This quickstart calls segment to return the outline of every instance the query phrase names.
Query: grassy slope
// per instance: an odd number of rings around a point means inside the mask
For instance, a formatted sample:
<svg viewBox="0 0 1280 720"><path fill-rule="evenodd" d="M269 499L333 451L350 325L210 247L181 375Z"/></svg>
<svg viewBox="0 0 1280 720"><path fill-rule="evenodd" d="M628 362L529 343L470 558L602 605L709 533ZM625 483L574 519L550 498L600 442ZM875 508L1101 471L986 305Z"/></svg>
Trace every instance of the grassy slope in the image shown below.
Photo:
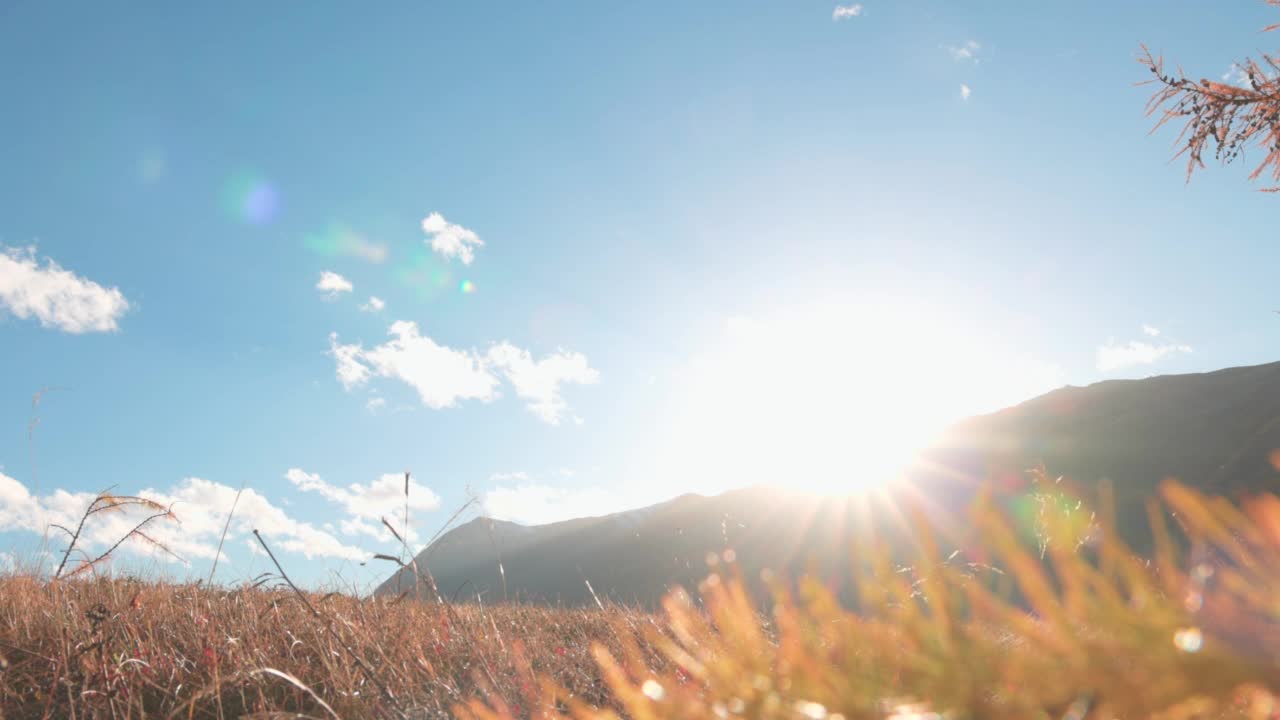
<svg viewBox="0 0 1280 720"><path fill-rule="evenodd" d="M549 717L566 711L580 718L601 717L596 707L612 707L636 718L972 718L1277 718L1280 710L1280 499L1268 495L1239 507L1166 482L1162 494L1186 538L1177 544L1161 529L1168 516L1152 514L1157 552L1148 562L1120 542L1104 505L1097 519L1071 502L1047 504L1038 518L1048 542L1042 560L1006 516L988 504L977 506L972 520L999 571L947 563L922 523L917 531L918 563L897 569L882 549L861 553L860 612L847 611L819 582L805 582L794 594L780 587L772 614L760 615L734 573L707 578L698 606L681 593L668 597L660 617L620 607L582 610L361 600L338 595L306 598L276 588L227 590L107 579L84 579L50 584L19 576L0 579L0 715L7 717L225 717L290 712L315 717ZM1190 562L1174 555L1179 544L1196 548ZM1016 588L1027 605L1010 603L1006 592Z"/></svg>
<svg viewBox="0 0 1280 720"><path fill-rule="evenodd" d="M521 681L513 670L512 647L520 643L537 668L592 702L608 701L588 649L594 641L617 647L614 622L641 623L647 619L620 607L608 613L515 606L488 608L407 602L363 601L340 595L309 597L324 618L314 618L291 591L263 589L226 590L119 579L97 579L48 585L27 577L0 578L0 654L9 665L0 674L0 717L61 717L95 712L103 716L164 716L194 707L195 717L236 717L249 712L272 710L327 714L310 694L264 668L290 673L344 717L385 716L398 707L426 716L442 714L453 704L475 695L478 681L491 683L499 693L517 698ZM374 671L369 677L351 657L348 647Z"/></svg>

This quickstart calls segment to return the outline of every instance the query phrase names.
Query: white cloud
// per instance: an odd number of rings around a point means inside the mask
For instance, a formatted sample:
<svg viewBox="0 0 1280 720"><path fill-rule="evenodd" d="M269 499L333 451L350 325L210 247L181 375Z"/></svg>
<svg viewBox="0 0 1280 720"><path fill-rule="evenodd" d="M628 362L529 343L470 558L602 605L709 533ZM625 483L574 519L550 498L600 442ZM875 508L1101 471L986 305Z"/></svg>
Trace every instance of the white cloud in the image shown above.
<svg viewBox="0 0 1280 720"><path fill-rule="evenodd" d="M474 249L485 245L475 232L460 225L449 223L439 212L434 212L422 221L422 230L430 236L430 244L433 250L446 258L459 258L463 264L471 264L474 259Z"/></svg>
<svg viewBox="0 0 1280 720"><path fill-rule="evenodd" d="M365 383L372 375L399 380L414 388L425 406L435 409L456 406L460 400L490 401L496 398L499 381L489 370L484 359L472 351L457 350L437 344L430 337L422 336L416 324L408 321L397 321L390 327L391 340L367 350L358 344L339 345L336 334L331 335L331 354L336 358L338 378L348 390Z"/></svg>
<svg viewBox="0 0 1280 720"><path fill-rule="evenodd" d="M1232 63L1226 72L1222 74L1221 79L1224 82L1241 87L1248 88L1252 88L1252 82L1249 77L1247 69L1243 66L1237 63ZM1254 71L1261 76L1260 80L1268 81L1276 79L1277 73L1274 69L1261 67L1256 67Z"/></svg>
<svg viewBox="0 0 1280 720"><path fill-rule="evenodd" d="M1142 327L1142 332L1146 335L1153 337L1161 336L1161 330L1153 326L1144 324Z"/></svg>
<svg viewBox="0 0 1280 720"><path fill-rule="evenodd" d="M336 299L341 293L349 293L353 291L353 284L346 278L332 271L322 271L315 288L325 294L326 299Z"/></svg>
<svg viewBox="0 0 1280 720"><path fill-rule="evenodd" d="M366 559L368 554L309 524L292 518L253 489L245 489L236 503L237 488L192 476L165 490L143 489L136 494L171 508L178 522L163 520L154 522L146 528L149 535L185 560L213 560L229 509L235 504L235 512L227 531L228 542L243 538L253 545L252 530L258 529L274 550L298 554L308 558ZM0 473L0 531L24 531L40 534L52 523L73 527L94 497L93 493L56 490L53 494L41 497L34 496L17 480ZM90 552L104 549L126 535L144 516L145 511L132 510L97 514L86 524L80 543ZM121 546L121 551L173 559L145 542L131 541ZM61 534L56 530L51 530L51 538Z"/></svg>
<svg viewBox="0 0 1280 720"><path fill-rule="evenodd" d="M1170 355L1191 353L1194 349L1189 345L1172 343L1158 344L1134 340L1124 344L1119 344L1112 340L1096 349L1096 366L1099 371L1106 372L1128 368L1140 365L1150 365ZM1144 325L1144 331L1156 329ZM1153 337L1156 333L1146 332Z"/></svg>
<svg viewBox="0 0 1280 720"><path fill-rule="evenodd" d="M367 409L374 412L383 408L386 406L386 402L385 398L379 397L371 397L366 404Z"/></svg>
<svg viewBox="0 0 1280 720"><path fill-rule="evenodd" d="M336 374L345 389L350 390L367 382L371 374L370 369L360 361L363 350L359 344L343 345L337 343L337 333L330 333L330 354L335 358L336 366Z"/></svg>
<svg viewBox="0 0 1280 720"><path fill-rule="evenodd" d="M1221 74L1221 80L1231 84L1248 87L1249 82L1247 74L1242 66L1233 62L1225 73Z"/></svg>
<svg viewBox="0 0 1280 720"><path fill-rule="evenodd" d="M958 46L943 46L956 62L972 60L975 64L980 62L978 55L981 49L981 44L973 40L969 40Z"/></svg>
<svg viewBox="0 0 1280 720"><path fill-rule="evenodd" d="M360 344L341 344L336 333L330 334L330 353L335 359L337 377L347 391L365 385L375 376L398 380L413 388L424 405L433 409L454 407L464 400L492 401L500 396L501 377L510 382L516 393L538 417L551 424L558 424L568 406L561 394L561 386L566 383L593 384L599 381L599 374L581 353L561 351L535 361L530 352L505 342L493 346L483 355L473 350L459 350L442 345L421 334L415 322L397 321L390 326L391 341L367 349Z"/></svg>
<svg viewBox="0 0 1280 720"><path fill-rule="evenodd" d="M266 558L267 554L262 548L255 538L250 537L250 538L245 539L244 544L252 556L253 555Z"/></svg>
<svg viewBox="0 0 1280 720"><path fill-rule="evenodd" d="M0 552L0 574L3 574L13 572L16 568L16 562L12 553L4 552Z"/></svg>
<svg viewBox="0 0 1280 720"><path fill-rule="evenodd" d="M962 100L967 101L970 97L972 92L970 87L966 84L961 84L960 88L960 92Z"/></svg>
<svg viewBox="0 0 1280 720"><path fill-rule="evenodd" d="M329 501L342 507L348 516L339 525L344 535L362 534L388 541L392 536L381 526L380 519L385 517L399 528L406 503L404 474L384 474L366 485L353 483L344 488L329 484L317 474L309 473L297 468L291 468L285 474L286 478L302 492L315 492ZM408 506L412 517L414 513L439 509L441 502L440 497L411 477L408 489ZM409 540L413 541L417 534L411 530Z"/></svg>
<svg viewBox="0 0 1280 720"><path fill-rule="evenodd" d="M844 6L836 5L832 14L832 19L836 21L856 17L861 15L864 7L859 3Z"/></svg>
<svg viewBox="0 0 1280 720"><path fill-rule="evenodd" d="M365 312L377 313L382 311L386 305L385 301L375 296L370 296L369 300L364 304L360 306L360 309Z"/></svg>
<svg viewBox="0 0 1280 720"><path fill-rule="evenodd" d="M559 392L563 383L593 384L599 381L599 372L590 367L586 355L561 351L534 362L529 352L504 342L491 348L487 355L489 362L503 373L513 385L517 395L527 400L529 409L546 422L557 425L568 406Z"/></svg>
<svg viewBox="0 0 1280 720"><path fill-rule="evenodd" d="M118 321L129 308L129 304L117 287L107 288L64 269L51 259L46 258L43 267L37 262L34 246L25 248L0 248L0 311L6 310L20 319L35 317L42 326L55 328L72 334L114 331L118 329Z"/></svg>

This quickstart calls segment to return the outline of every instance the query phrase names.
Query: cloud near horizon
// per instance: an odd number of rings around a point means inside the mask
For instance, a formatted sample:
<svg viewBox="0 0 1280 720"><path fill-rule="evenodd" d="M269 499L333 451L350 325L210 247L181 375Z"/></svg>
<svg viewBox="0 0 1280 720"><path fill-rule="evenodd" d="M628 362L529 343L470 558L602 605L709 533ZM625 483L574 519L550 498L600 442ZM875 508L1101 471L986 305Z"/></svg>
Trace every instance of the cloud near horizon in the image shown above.
<svg viewBox="0 0 1280 720"><path fill-rule="evenodd" d="M148 534L186 561L213 560L228 513L234 504L235 511L227 531L227 542L243 539L253 543L252 530L258 529L274 550L301 555L306 558L367 559L368 553L356 547L345 544L327 532L291 517L252 488L245 488L236 503L237 488L197 477L189 477L164 490L148 488L135 493L172 509L177 521L158 520L147 526ZM0 531L22 531L40 535L54 523L73 528L96 494L88 492L68 492L60 488L49 495L35 496L19 481L0 472ZM145 515L133 510L97 514L86 523L80 542L90 552L103 550L125 536ZM176 562L172 556L145 542L129 541L120 546L118 552ZM230 563L224 552L219 563ZM51 538L60 532L50 529Z"/></svg>
<svg viewBox="0 0 1280 720"><path fill-rule="evenodd" d="M299 468L291 468L283 476L302 492L313 492L342 508L348 516L339 522L339 528L344 535L351 536L362 534L384 541L395 539L380 522L385 516L399 531L403 524L406 501L410 512L410 528L406 539L412 544L419 535L413 528L413 513L428 512L439 508L442 500L435 492L419 483L416 478L410 477L406 494L405 478L403 473L384 474L367 484L353 483L344 488L332 485L316 474L307 472Z"/></svg>
<svg viewBox="0 0 1280 720"><path fill-rule="evenodd" d="M119 329L118 322L131 306L117 287L108 288L63 268L51 258L46 258L42 267L37 260L35 246L23 248L0 248L0 314L5 311L21 319L36 318L41 326L75 334L91 332L111 332Z"/></svg>
<svg viewBox="0 0 1280 720"><path fill-rule="evenodd" d="M1107 372L1125 369L1141 365L1150 365L1168 356L1193 353L1194 349L1190 345L1175 343L1157 344L1153 342L1134 340L1122 344L1110 339L1106 344L1099 346L1096 350L1096 369L1102 372ZM1145 336L1155 338L1162 334L1159 328L1144 324L1141 329Z"/></svg>
<svg viewBox="0 0 1280 720"><path fill-rule="evenodd" d="M593 384L599 381L599 372L590 367L585 354L561 351L535 361L530 352L504 341L493 346L484 354L447 347L424 335L413 321L397 321L388 328L392 339L368 349L359 343L341 344L336 333L330 334L330 354L335 360L337 378L347 391L366 385L374 376L397 380L415 389L423 405L432 409L452 408L467 400L490 402L500 397L501 376L511 383L517 396L525 400L529 409L546 423L558 424L569 407L561 394L561 386L567 383Z"/></svg>
<svg viewBox="0 0 1280 720"><path fill-rule="evenodd" d="M527 525L538 525L585 517L594 517L644 508L670 498L657 493L639 494L634 493L624 494L608 488L597 486L567 488L554 486L534 479L524 472L495 473L489 480L496 486L481 495L481 506L484 514L491 518Z"/></svg>

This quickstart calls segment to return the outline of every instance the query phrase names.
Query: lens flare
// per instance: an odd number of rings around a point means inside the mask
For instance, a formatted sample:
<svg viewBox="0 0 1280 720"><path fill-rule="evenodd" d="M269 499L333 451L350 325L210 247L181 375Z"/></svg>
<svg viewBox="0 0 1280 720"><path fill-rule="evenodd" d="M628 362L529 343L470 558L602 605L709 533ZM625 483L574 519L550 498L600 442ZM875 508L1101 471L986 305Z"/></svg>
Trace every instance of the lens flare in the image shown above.
<svg viewBox="0 0 1280 720"><path fill-rule="evenodd" d="M275 220L279 214L281 205L280 193L274 185L260 176L249 172L237 174L228 180L223 189L223 205L228 214L245 223L259 226L269 224Z"/></svg>
<svg viewBox="0 0 1280 720"><path fill-rule="evenodd" d="M143 153L138 162L137 170L140 181L146 184L150 184L160 181L166 175L168 163L165 151L157 149L152 149Z"/></svg>
<svg viewBox="0 0 1280 720"><path fill-rule="evenodd" d="M473 282L469 280L464 280L460 286L460 291L464 294L471 294L475 292L476 288Z"/></svg>
<svg viewBox="0 0 1280 720"><path fill-rule="evenodd" d="M1174 644L1180 650L1187 653L1197 653L1203 646L1203 635L1200 629L1196 627L1181 628L1174 634Z"/></svg>
<svg viewBox="0 0 1280 720"><path fill-rule="evenodd" d="M375 264L383 263L388 257L388 249L385 244L373 241L362 234L343 224L334 222L323 229L304 236L304 245L314 252L327 257L356 257Z"/></svg>
<svg viewBox="0 0 1280 720"><path fill-rule="evenodd" d="M433 256L426 254L419 254L400 267L395 272L397 278L402 285L415 290L421 299L434 299L456 285L450 269Z"/></svg>

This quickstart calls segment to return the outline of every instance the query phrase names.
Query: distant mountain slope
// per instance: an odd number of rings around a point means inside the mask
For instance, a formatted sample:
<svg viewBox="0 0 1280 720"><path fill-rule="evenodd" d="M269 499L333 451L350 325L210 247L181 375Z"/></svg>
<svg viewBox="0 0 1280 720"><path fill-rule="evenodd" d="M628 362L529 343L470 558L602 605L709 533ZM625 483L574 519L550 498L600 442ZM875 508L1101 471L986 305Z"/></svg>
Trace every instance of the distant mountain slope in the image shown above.
<svg viewBox="0 0 1280 720"><path fill-rule="evenodd" d="M731 547L753 575L765 567L798 572L812 561L819 572L837 577L846 573L842 562L855 518L843 504L771 488L749 488L711 497L688 495L635 512L529 527L480 517L448 532L418 558L431 571L443 596L465 598L482 592L486 602L500 601L505 598L577 605L594 603L593 590L601 600L653 605L676 583L690 588L707 575L707 558ZM415 586L408 572L385 582L376 592L395 595Z"/></svg>
<svg viewBox="0 0 1280 720"><path fill-rule="evenodd" d="M895 501L901 507L922 496L953 516L933 518L944 523L963 519L962 511L977 486L993 481L1000 487L1014 487L1037 462L1086 486L1108 477L1116 489L1121 529L1138 546L1144 545L1142 502L1164 477L1173 477L1222 494L1280 489L1280 475L1267 458L1280 444L1280 363L1205 373L1102 382L1085 387L1064 387L1006 410L961 421L911 463ZM594 602L588 583L602 599L653 605L674 584L692 587L707 574L706 557L732 547L747 578L755 578L764 567L789 575L812 569L840 585L848 579L848 549L856 534L902 548L901 526L883 505L829 498L820 499L774 488L751 488L712 497L688 495L639 511L532 527L480 518L448 532L419 556L446 596L519 599L576 605ZM414 586L407 574L387 580L377 592L398 593Z"/></svg>
<svg viewBox="0 0 1280 720"><path fill-rule="evenodd" d="M994 414L971 418L955 425L937 446L924 452L912 469L917 481L929 484L961 483L971 485L996 477L1019 473L1040 461L1053 473L1066 475L1088 484L1109 477L1121 502L1133 502L1147 495L1166 477L1174 477L1201 488L1225 495L1280 488L1280 475L1268 460L1272 450L1280 449L1280 362L1257 366L1231 368L1207 373L1161 376L1138 380L1113 380L1082 387L1064 387Z"/></svg>

